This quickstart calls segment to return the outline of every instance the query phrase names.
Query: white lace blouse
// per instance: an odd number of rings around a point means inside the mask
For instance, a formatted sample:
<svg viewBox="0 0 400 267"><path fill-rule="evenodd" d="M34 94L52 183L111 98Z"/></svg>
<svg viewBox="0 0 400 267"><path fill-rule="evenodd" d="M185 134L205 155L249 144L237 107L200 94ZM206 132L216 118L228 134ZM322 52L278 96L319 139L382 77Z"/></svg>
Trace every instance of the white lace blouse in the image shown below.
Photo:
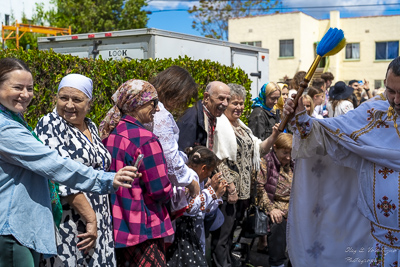
<svg viewBox="0 0 400 267"><path fill-rule="evenodd" d="M349 111L354 109L354 107L352 103L350 101L346 100L341 100L338 105L336 107L334 112L333 109L331 102L328 102L327 107L329 118L336 117L345 114Z"/></svg>
<svg viewBox="0 0 400 267"><path fill-rule="evenodd" d="M179 129L172 115L169 111L165 109L164 105L160 102L158 103L160 111L155 113L154 117L153 126L153 133L158 137L163 149L166 161L167 162L168 174L170 181L174 186L179 186L184 187L191 183L195 177L195 172L191 169L185 164L185 160L186 156L181 154L182 152L178 150Z"/></svg>

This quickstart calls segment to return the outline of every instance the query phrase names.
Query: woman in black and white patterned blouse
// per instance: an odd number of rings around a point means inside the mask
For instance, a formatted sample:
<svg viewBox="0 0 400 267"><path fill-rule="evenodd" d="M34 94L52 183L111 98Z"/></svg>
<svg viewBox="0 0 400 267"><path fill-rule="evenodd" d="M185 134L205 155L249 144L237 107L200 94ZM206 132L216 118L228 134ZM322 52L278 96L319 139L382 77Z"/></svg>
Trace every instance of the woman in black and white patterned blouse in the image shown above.
<svg viewBox="0 0 400 267"><path fill-rule="evenodd" d="M114 243L112 233L111 215L109 207L109 195L99 195L80 192L60 184L59 193L63 207L62 219L59 228L57 242L57 256L46 260L44 266L115 266ZM61 156L71 158L95 169L107 170L111 161L111 156L100 140L97 127L90 119L86 118L89 111L92 98L92 80L80 74L69 74L62 79L58 88L56 108L50 113L40 119L35 130L39 138L50 148L58 151Z"/></svg>

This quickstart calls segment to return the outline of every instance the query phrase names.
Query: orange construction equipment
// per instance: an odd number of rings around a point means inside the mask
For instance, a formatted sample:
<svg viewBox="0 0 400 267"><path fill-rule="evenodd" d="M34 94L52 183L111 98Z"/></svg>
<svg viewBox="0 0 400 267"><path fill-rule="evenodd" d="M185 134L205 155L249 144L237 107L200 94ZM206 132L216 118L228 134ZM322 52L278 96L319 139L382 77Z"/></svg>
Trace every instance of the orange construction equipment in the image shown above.
<svg viewBox="0 0 400 267"><path fill-rule="evenodd" d="M2 23L2 46L4 50L6 40L15 39L16 39L16 47L18 50L19 46L19 41L26 32L47 34L47 36L53 35L55 36L58 34L65 35L63 34L71 35L71 26L68 27L70 28L61 28L41 26L26 24L20 24L16 21L15 25L10 26L4 25ZM6 30L8 34L5 38ZM15 33L15 36L12 35Z"/></svg>

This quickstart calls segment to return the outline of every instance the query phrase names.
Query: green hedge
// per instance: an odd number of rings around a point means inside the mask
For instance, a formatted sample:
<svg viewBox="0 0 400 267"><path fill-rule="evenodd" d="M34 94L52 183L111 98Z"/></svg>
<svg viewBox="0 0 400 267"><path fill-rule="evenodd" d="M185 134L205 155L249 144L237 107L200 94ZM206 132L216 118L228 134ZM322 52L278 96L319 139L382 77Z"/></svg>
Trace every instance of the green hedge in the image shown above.
<svg viewBox="0 0 400 267"><path fill-rule="evenodd" d="M98 59L98 60L78 58L74 56L59 54L52 51L46 51L30 50L26 51L20 50L0 50L0 58L7 57L13 57L18 58L26 62L30 68L33 74L35 83L34 90L34 97L25 115L26 120L31 126L35 126L39 118L51 111L55 106L55 95L60 81L66 74L73 73L79 73L89 77L93 80L94 91L93 92L94 102L89 117L98 125L112 106L111 96L118 88L122 83L130 79L138 79L147 80L163 70L173 65L178 65L188 70L199 85L199 97L201 100L205 88L208 83L212 81L217 80L227 83L237 83L243 85L247 91L247 97L245 103L245 110L242 116L242 120L247 124L247 118L251 111L251 100L250 89L251 81L243 70L222 65L218 63L208 60L193 60L185 56L177 59L163 59L133 60L129 61L125 60L119 61Z"/></svg>

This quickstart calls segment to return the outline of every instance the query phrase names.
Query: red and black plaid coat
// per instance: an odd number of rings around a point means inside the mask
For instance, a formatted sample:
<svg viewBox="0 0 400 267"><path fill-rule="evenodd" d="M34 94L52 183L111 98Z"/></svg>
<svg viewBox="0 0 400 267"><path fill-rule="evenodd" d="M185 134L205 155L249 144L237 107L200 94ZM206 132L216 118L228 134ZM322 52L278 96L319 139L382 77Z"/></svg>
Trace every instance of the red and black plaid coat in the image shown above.
<svg viewBox="0 0 400 267"><path fill-rule="evenodd" d="M167 166L161 145L155 135L143 127L141 123L132 117L124 115L117 126L106 139L103 140L103 143L112 155L111 171L117 171L127 165L132 165L139 154L144 154L144 158L139 168L142 177L134 180L131 189L121 188L114 194L111 197L115 243L117 248L133 246L150 239L162 238L174 234L174 231L165 205L170 199L173 193L171 185L167 175Z"/></svg>

